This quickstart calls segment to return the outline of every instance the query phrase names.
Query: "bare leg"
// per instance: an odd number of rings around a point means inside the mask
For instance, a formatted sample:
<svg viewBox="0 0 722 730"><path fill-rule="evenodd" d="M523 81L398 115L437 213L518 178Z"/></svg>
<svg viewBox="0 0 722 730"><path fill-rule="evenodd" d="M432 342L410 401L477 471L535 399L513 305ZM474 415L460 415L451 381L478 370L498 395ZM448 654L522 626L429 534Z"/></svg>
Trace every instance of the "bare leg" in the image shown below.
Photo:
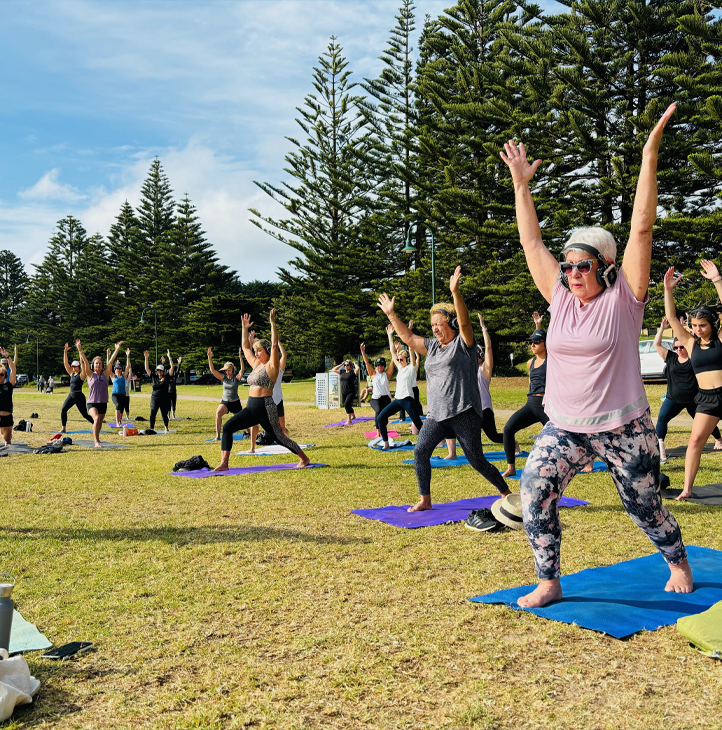
<svg viewBox="0 0 722 730"><path fill-rule="evenodd" d="M259 432L259 425L255 425L251 427L250 434L250 438L251 444L250 453L255 453L256 440Z"/></svg>
<svg viewBox="0 0 722 730"><path fill-rule="evenodd" d="M231 451L221 451L221 462L213 471L219 472L228 470L229 466L228 462Z"/></svg>
<svg viewBox="0 0 722 730"><path fill-rule="evenodd" d="M446 439L446 444L448 451L447 457L442 457L447 460L457 460L456 445L456 438L452 439Z"/></svg>
<svg viewBox="0 0 722 730"><path fill-rule="evenodd" d="M665 444L663 438L658 440L660 455L660 463L666 463L667 461L666 449Z"/></svg>
<svg viewBox="0 0 722 730"><path fill-rule="evenodd" d="M516 470L515 463L508 463L507 465L507 469L502 473L502 477L506 477L513 476L516 472Z"/></svg>
<svg viewBox="0 0 722 730"><path fill-rule="evenodd" d="M225 414L229 412L226 406L220 403L216 412L216 436L215 440L220 440L221 436L222 423L222 419Z"/></svg>
<svg viewBox="0 0 722 730"><path fill-rule="evenodd" d="M693 591L693 578L691 568L686 558L683 562L677 565L669 565L671 574L668 582L665 587L665 591L670 592L685 593L689 593Z"/></svg>
<svg viewBox="0 0 722 730"><path fill-rule="evenodd" d="M695 479L699 468L702 451L707 441L719 419L710 415L697 413L694 418L689 443L687 449L685 461L685 470L684 487L682 493L676 498L679 500L692 496L692 491Z"/></svg>
<svg viewBox="0 0 722 730"><path fill-rule="evenodd" d="M5 444L10 445L12 441L12 427L3 427L0 431Z"/></svg>
<svg viewBox="0 0 722 730"><path fill-rule="evenodd" d="M91 408L89 412L93 419L92 434L93 432L94 444L95 448L101 448L100 439L99 435L104 417L103 415L98 413L97 409Z"/></svg>
<svg viewBox="0 0 722 730"><path fill-rule="evenodd" d="M563 594L559 579L554 579L550 580L541 580L537 586L532 592L521 597L517 601L518 605L523 607L534 608L542 607L554 601L560 600Z"/></svg>
<svg viewBox="0 0 722 730"><path fill-rule="evenodd" d="M297 468L303 468L307 466L310 462L309 458L303 451L299 451L298 455L299 459L299 463L297 464Z"/></svg>
<svg viewBox="0 0 722 730"><path fill-rule="evenodd" d="M117 409L115 413L116 417L116 425L120 426L121 425L122 417L122 411L119 411Z"/></svg>

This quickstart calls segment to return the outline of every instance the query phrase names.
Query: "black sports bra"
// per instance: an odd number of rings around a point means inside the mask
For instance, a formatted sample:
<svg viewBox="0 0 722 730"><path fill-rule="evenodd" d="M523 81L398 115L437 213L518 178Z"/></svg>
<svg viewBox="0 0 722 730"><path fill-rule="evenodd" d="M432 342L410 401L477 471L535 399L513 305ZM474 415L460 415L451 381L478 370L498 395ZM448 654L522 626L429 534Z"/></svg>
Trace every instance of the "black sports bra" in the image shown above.
<svg viewBox="0 0 722 730"><path fill-rule="evenodd" d="M691 352L690 359L695 374L714 371L722 371L722 344L716 336L710 343L710 346L706 349L701 348L698 342L695 341Z"/></svg>

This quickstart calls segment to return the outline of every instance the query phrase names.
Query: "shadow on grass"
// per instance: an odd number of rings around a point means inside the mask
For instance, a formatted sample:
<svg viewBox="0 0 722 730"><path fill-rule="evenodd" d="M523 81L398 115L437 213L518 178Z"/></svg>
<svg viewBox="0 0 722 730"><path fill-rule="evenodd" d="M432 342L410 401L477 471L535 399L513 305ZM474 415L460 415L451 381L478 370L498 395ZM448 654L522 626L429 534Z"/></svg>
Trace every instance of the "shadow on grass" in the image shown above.
<svg viewBox="0 0 722 730"><path fill-rule="evenodd" d="M280 540L345 545L371 542L370 538L344 537L311 534L289 529L235 525L211 525L202 527L177 527L165 526L154 528L108 528L104 529L86 528L76 528L8 527L3 529L3 534L9 538L43 539L63 541L98 541L102 540L115 541L129 540L136 541L157 541L169 544L208 544L230 542L247 542L271 540Z"/></svg>

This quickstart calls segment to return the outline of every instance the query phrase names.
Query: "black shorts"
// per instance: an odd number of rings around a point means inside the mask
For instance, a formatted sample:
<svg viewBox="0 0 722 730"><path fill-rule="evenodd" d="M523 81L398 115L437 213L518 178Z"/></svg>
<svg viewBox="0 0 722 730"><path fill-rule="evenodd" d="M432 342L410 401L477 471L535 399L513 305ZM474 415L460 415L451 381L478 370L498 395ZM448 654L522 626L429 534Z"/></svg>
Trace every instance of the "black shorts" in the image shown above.
<svg viewBox="0 0 722 730"><path fill-rule="evenodd" d="M98 414L105 415L107 411L108 402L100 402L96 403L88 402L87 407L88 411L94 408L97 410Z"/></svg>
<svg viewBox="0 0 722 730"><path fill-rule="evenodd" d="M13 415L2 415L0 418L0 428L11 428L13 425Z"/></svg>
<svg viewBox="0 0 722 730"><path fill-rule="evenodd" d="M722 387L714 389L709 390L701 389L700 388L695 398L695 403L697 407L696 413L709 415L722 420Z"/></svg>
<svg viewBox="0 0 722 730"><path fill-rule="evenodd" d="M284 403L282 399L276 406L277 410L277 414L279 418L281 418L285 417L285 414Z"/></svg>
<svg viewBox="0 0 722 730"><path fill-rule="evenodd" d="M128 407L129 403L129 396L121 394L112 394L112 401L115 406L116 410L122 412Z"/></svg>
<svg viewBox="0 0 722 730"><path fill-rule="evenodd" d="M221 405L224 405L230 413L236 414L242 410L242 405L240 399L232 401L221 401Z"/></svg>

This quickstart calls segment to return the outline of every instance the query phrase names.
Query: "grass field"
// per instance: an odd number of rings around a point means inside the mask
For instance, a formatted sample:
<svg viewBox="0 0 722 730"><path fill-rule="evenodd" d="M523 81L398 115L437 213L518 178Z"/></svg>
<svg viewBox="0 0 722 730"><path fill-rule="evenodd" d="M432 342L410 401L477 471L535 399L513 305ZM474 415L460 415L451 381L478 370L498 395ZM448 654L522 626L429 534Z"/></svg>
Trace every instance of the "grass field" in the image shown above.
<svg viewBox="0 0 722 730"><path fill-rule="evenodd" d="M214 402L180 400L176 434L129 439L130 450L100 451L76 448L62 455L1 458L0 569L18 577L15 597L19 610L57 645L78 639L95 642L94 652L57 665L30 654L27 659L43 686L33 707L21 709L1 728L586 728L722 728L722 664L696 654L672 626L622 641L506 608L469 604L469 596L535 581L531 554L522 532L473 533L459 524L404 531L348 514L352 508L414 503L417 494L413 469L399 463L409 456L366 449L361 427L322 430L321 425L341 418L341 412L290 405L286 414L293 438L317 444L308 454L331 468L198 480L168 476L175 461L200 453L216 464L219 446L204 440L213 435ZM626 516L607 473L574 477L567 494L591 501L590 506L564 512L563 570L567 573L652 553L652 546ZM722 549L722 509L671 503L687 543ZM431 495L437 502L495 492L473 469L464 467L434 472ZM37 429L56 429L63 393L43 397L26 388L15 393L16 417L38 411ZM492 393L497 409L512 409L525 402L526 382L521 378L493 382ZM722 454L704 456L698 484L720 481ZM286 401L312 401L313 383L298 382L284 388ZM231 465L288 461L292 458L232 456ZM221 389L190 386L180 393L215 399ZM665 468L675 486L681 486L683 462L675 460ZM667 444L684 444L689 426L673 427ZM39 446L49 435L16 433L15 439ZM651 385L647 391L656 413L664 387ZM131 411L147 416L148 400L135 397ZM538 426L523 432L522 445L528 445ZM85 427L75 411L69 429Z"/></svg>

